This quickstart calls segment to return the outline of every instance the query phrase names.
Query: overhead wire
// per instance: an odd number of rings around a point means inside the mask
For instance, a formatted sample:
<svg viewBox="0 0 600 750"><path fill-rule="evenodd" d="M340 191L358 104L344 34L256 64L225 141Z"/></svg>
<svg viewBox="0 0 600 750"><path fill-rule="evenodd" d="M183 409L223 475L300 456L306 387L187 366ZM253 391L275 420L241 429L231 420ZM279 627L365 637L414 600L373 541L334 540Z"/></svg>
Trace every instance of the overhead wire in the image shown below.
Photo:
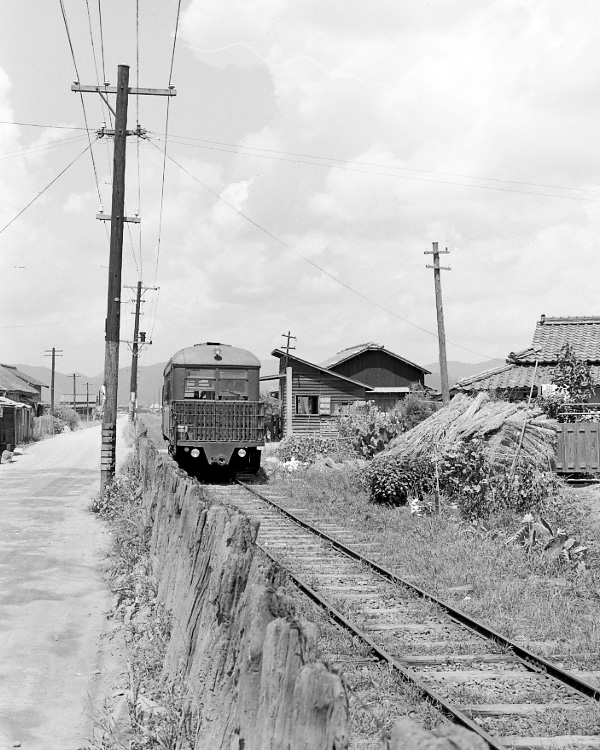
<svg viewBox="0 0 600 750"><path fill-rule="evenodd" d="M30 201L5 225L0 230L0 235L48 190L61 176L67 172L69 168L75 164L91 147L91 145L89 145L81 152L64 168Z"/></svg>
<svg viewBox="0 0 600 750"><path fill-rule="evenodd" d="M183 136L171 135L171 143L223 153L238 154L272 160L352 171L368 174L396 177L402 179L454 185L460 186L551 197L567 198L595 202L600 202L591 198L557 195L492 185L480 185L444 180L437 180L397 173L403 171L478 180L530 187L600 194L600 190L512 180L444 172L358 161L322 156L243 146L236 144L217 142ZM356 168L363 166L396 171L377 171ZM161 140L161 134L150 133L157 140ZM201 141L199 144L186 142L182 139ZM266 153L253 153L260 151Z"/></svg>
<svg viewBox="0 0 600 750"><path fill-rule="evenodd" d="M154 272L154 277L153 286L157 286L157 282L162 235L162 228L164 201L168 136L170 105L171 96L167 96L165 126L162 172L161 181L161 189L159 213L159 220L156 261ZM172 87L172 82L180 16L181 6L181 0L178 1L172 49L169 70L168 87ZM151 326L151 333L154 329L158 304L159 294L157 294L153 318Z"/></svg>
<svg viewBox="0 0 600 750"><path fill-rule="evenodd" d="M16 156L27 156L31 154L74 143L85 139L86 135L78 134L78 135L58 141L54 141L48 144L19 149L15 151L11 152L0 153L0 159L10 158Z"/></svg>
<svg viewBox="0 0 600 750"><path fill-rule="evenodd" d="M168 159L204 188L208 192L226 205L241 217L279 244L295 254L348 291L403 322L436 338L439 335L411 321L372 299L337 277L287 243L241 211L205 183L190 172L169 154ZM447 343L468 352L491 359L496 359L488 355L461 345L447 339ZM150 140L154 147L161 151L160 147L155 144Z"/></svg>
<svg viewBox="0 0 600 750"><path fill-rule="evenodd" d="M98 175L96 164L93 152L89 126L87 118L87 114L84 100L82 92L79 92L86 130L87 130L89 150L90 152L96 186L99 202L102 203L101 191L100 191ZM80 77L71 36L66 12L63 0L59 0L60 5L72 59L78 82Z"/></svg>
<svg viewBox="0 0 600 750"><path fill-rule="evenodd" d="M141 188L140 165L140 137L139 133L140 127L139 104L139 94L136 94L136 126L138 133L136 140L137 174L138 209L141 214ZM139 0L136 0L136 85L139 90L140 84L139 23ZM140 262L139 275L141 281L143 278L142 223L138 223L138 237L139 247L138 249Z"/></svg>

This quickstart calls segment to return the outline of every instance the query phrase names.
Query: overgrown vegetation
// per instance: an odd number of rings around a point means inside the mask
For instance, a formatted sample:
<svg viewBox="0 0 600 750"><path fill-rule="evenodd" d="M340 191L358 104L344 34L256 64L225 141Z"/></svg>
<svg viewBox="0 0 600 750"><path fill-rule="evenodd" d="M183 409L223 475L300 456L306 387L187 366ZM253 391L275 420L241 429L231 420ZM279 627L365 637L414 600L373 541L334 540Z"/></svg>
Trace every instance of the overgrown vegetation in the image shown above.
<svg viewBox="0 0 600 750"><path fill-rule="evenodd" d="M128 471L114 480L92 503L91 510L105 519L111 526L113 545L108 570L112 590L116 598L115 607L110 616L119 622L125 639L129 682L123 688L116 703L96 718L95 742L90 746L94 750L163 750L193 750L197 740L198 716L183 676L168 681L163 674L163 664L171 630L171 616L157 598L157 582L152 572L148 546L150 531L143 514L139 479L130 465Z"/></svg>
<svg viewBox="0 0 600 750"><path fill-rule="evenodd" d="M356 475L344 471L309 467L301 474L284 474L273 481L273 487L289 499L290 507L307 509L316 520L341 525L352 530L355 543L374 546L366 553L400 575L441 596L471 615L485 620L509 636L527 642L536 642L533 649L541 653L582 653L581 668L600 669L600 634L597 623L600 600L600 578L598 530L566 495L566 490L557 487L557 493L544 504L543 517L552 534L545 540L540 536L533 546L523 544L520 536L522 514L506 510L491 513L487 521L475 523L461 517L451 505L444 505L441 516L411 514L410 507L371 504L367 490L357 484ZM566 547L574 552L583 546L587 547L585 569L561 551ZM553 550L560 549L558 555L544 552L549 541ZM563 533L560 527L569 531L562 543Z"/></svg>
<svg viewBox="0 0 600 750"><path fill-rule="evenodd" d="M64 406L57 406L54 411L54 416L47 414L34 418L33 436L33 440L41 440L49 436L62 433L67 426L73 431L79 428L80 424L80 418L75 410Z"/></svg>
<svg viewBox="0 0 600 750"><path fill-rule="evenodd" d="M584 406L593 394L594 388L590 365L576 356L571 346L567 343L561 349L558 360L552 379L552 383L555 387L554 393L544 396L539 396L537 402L545 413L561 422L586 421L592 419L596 421L598 415L589 413L589 409Z"/></svg>

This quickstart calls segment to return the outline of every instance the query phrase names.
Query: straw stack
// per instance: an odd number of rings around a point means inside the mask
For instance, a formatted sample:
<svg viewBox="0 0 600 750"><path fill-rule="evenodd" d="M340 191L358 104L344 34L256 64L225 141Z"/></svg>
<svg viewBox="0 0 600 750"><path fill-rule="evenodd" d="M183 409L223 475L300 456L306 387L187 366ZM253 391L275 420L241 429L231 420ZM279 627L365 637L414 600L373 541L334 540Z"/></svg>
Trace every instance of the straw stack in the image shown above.
<svg viewBox="0 0 600 750"><path fill-rule="evenodd" d="M410 458L440 456L455 447L462 441L474 438L484 439L486 453L491 463L499 468L511 465L518 448L524 422L526 422L520 454L522 461L542 470L548 470L554 457L557 431L557 423L546 417L538 406L530 407L528 414L526 403L491 400L487 393L482 392L474 398L458 393L449 404L407 432L394 439L385 453Z"/></svg>

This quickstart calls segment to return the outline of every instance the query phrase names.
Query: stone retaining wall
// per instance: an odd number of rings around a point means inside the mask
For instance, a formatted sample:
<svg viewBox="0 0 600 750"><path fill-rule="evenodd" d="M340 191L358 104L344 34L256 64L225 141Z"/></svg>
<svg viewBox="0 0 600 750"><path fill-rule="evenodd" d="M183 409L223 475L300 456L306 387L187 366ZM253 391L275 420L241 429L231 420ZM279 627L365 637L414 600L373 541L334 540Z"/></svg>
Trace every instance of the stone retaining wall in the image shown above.
<svg viewBox="0 0 600 750"><path fill-rule="evenodd" d="M168 675L186 674L198 706L201 728L197 749L226 750L341 750L347 746L347 698L340 678L316 658L317 627L296 620L291 602L278 587L278 572L263 562L254 545L258 527L245 515L232 507L208 503L200 486L187 479L167 456L159 455L151 442L142 437L138 442L138 458L142 479L144 508L152 524L151 552L159 587L159 598L173 614L173 626L165 664Z"/></svg>
<svg viewBox="0 0 600 750"><path fill-rule="evenodd" d="M154 570L159 583L158 597L173 614L173 627L165 662L167 675L184 674L192 687L202 725L196 750L340 750L347 748L348 701L341 679L316 657L317 630L315 624L296 621L292 604L279 587L279 572L261 559L254 545L258 528L247 516L233 507L210 503L199 485L189 480L166 455L159 455L152 441L140 436L137 453L145 511L152 527L151 548ZM487 743L470 731L448 724L428 732L407 717L398 720L380 747L390 750L487 750Z"/></svg>

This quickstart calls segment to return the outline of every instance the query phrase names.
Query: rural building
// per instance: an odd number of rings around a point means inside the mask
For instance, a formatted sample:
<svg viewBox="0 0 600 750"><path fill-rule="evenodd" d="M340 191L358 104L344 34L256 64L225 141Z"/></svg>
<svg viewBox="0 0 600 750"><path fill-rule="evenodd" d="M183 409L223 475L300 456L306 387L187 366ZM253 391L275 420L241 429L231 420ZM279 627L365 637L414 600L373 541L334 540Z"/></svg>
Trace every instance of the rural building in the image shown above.
<svg viewBox="0 0 600 750"><path fill-rule="evenodd" d="M261 378L261 380L279 379L279 397L282 405L287 405L286 360L292 371L291 387L292 427L294 434L337 434L336 419L351 403L373 401L382 409L391 408L410 391L411 384L424 385L424 377L429 371L402 358L374 342L346 349L320 364L311 363L277 348L271 353L280 360L279 375ZM284 406L282 410L284 435L287 433L285 423L286 414Z"/></svg>
<svg viewBox="0 0 600 750"><path fill-rule="evenodd" d="M41 389L46 386L34 378L23 373L13 365L0 364L0 452L4 450L7 445L15 446L29 438L33 430L33 418L42 414L44 407L42 400Z"/></svg>
<svg viewBox="0 0 600 750"><path fill-rule="evenodd" d="M542 315L536 326L531 347L521 351L509 354L504 365L461 380L456 383L453 390L469 393L476 393L480 391L489 391L498 393L515 400L527 398L533 383L533 398L544 391L544 387L551 384L561 349L565 344L569 344L576 357L589 364L596 392L590 402L600 403L600 317L548 317ZM539 364L535 373L536 360Z"/></svg>
<svg viewBox="0 0 600 750"><path fill-rule="evenodd" d="M364 344L348 348L320 363L321 367L359 382L369 388L368 400L373 401L382 410L393 408L397 402L409 393L412 385L418 384L424 387L424 378L430 371L405 359L377 344L370 342Z"/></svg>

